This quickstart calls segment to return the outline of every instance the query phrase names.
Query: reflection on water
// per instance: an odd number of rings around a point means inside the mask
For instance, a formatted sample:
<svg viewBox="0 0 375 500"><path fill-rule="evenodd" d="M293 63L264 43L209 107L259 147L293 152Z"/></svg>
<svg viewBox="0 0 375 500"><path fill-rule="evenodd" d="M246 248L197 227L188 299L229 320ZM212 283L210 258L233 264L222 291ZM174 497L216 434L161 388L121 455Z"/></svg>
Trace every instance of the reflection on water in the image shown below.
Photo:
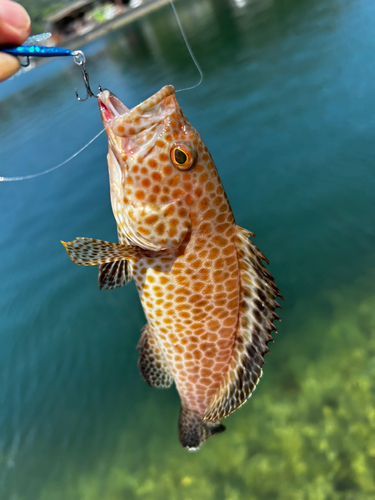
<svg viewBox="0 0 375 500"><path fill-rule="evenodd" d="M178 398L174 390L158 391L147 387L138 374L136 346L144 318L134 286L108 292L96 290L97 269L80 269L70 263L60 242L80 235L116 241L115 224L110 210L105 137L100 137L92 146L62 169L32 181L1 185L0 206L0 311L2 322L0 333L0 498L21 500L146 498L163 499L369 499L374 497L374 342L374 320L375 216L373 208L375 100L373 58L375 7L372 1L330 0L232 0L177 2L182 22L206 77L201 87L177 96L191 123L197 127L217 164L238 224L257 233L257 245L271 259L271 271L286 298L280 333L267 358L264 377L251 400L225 422L229 430L192 455L181 449L177 439ZM0 86L0 176L34 173L65 160L100 130L101 124L95 99L82 104L75 101L74 88L82 89L79 70L70 60L51 62ZM196 83L199 77L184 45L171 10L167 6L141 20L112 33L85 48L92 87L97 82L115 92L129 107L137 104L169 82L180 88Z"/></svg>

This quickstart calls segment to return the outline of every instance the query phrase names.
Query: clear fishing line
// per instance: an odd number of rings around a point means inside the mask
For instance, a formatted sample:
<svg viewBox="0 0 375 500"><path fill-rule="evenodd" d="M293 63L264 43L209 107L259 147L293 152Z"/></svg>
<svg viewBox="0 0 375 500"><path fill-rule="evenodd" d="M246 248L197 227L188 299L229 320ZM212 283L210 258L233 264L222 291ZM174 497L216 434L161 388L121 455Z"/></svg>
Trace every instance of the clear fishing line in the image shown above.
<svg viewBox="0 0 375 500"><path fill-rule="evenodd" d="M53 167L42 172L25 176L13 177L4 177L0 176L0 182L19 181L23 180L30 179L44 175L58 169L66 164L77 156L96 140L106 129L102 129L96 136L91 139L88 143L75 153L67 159L61 163Z"/></svg>
<svg viewBox="0 0 375 500"><path fill-rule="evenodd" d="M0 176L0 182L6 182L21 181L35 178L49 173L60 168L68 163L76 157L95 141L106 129L102 129L99 133L94 136L89 142L67 159L61 163L44 171L37 173L24 176L20 176L8 177ZM176 90L175 92L181 92L191 90L196 88L202 83L203 79L203 73L195 57L182 26L181 22L174 4L173 0L169 0L171 6L173 11L179 28L189 54L195 65L199 73L200 77L199 81L195 85L185 88Z"/></svg>
<svg viewBox="0 0 375 500"><path fill-rule="evenodd" d="M173 2L173 0L170 0L170 4L174 13L176 20L180 30L182 36L189 53L200 75L200 78L197 84L193 85L193 86L181 89L175 91L176 93L179 92L191 90L198 87L201 84L203 80L203 73L196 59L188 41L185 33L181 24L180 19L177 12Z"/></svg>

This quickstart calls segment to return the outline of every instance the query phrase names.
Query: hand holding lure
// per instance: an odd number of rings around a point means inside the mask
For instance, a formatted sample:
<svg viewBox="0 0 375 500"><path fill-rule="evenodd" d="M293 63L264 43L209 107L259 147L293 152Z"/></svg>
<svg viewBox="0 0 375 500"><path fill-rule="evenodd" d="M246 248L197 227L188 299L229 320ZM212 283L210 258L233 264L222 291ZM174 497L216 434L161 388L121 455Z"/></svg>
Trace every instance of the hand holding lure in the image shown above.
<svg viewBox="0 0 375 500"><path fill-rule="evenodd" d="M43 33L30 37L21 46L11 45L0 46L0 51L16 57L26 57L26 62L19 61L22 67L28 67L30 64L30 57L40 57L44 58L72 56L74 61L81 69L87 93L85 98L80 98L76 90L76 96L78 100L82 102L87 100L90 97L98 97L99 94L95 95L90 88L88 74L85 67L86 62L86 58L84 54L81 50L71 51L70 49L52 46L45 46L39 45L39 43L48 39L51 35L51 33ZM99 93L103 90L99 87Z"/></svg>

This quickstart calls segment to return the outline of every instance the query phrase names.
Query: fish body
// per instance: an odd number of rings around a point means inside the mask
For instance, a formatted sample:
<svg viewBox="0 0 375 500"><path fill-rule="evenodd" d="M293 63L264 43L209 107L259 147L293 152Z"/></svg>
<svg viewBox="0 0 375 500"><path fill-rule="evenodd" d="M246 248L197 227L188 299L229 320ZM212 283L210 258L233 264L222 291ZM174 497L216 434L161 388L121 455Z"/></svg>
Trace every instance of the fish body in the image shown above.
<svg viewBox="0 0 375 500"><path fill-rule="evenodd" d="M210 436L224 430L221 420L246 401L254 389L262 373L263 356L267 352L274 320L279 319L274 310L279 306L275 299L280 294L272 277L263 264L264 256L249 239L252 233L236 225L232 211L214 163L199 134L187 120L177 102L173 86L166 86L153 96L130 111L108 90L98 96L101 116L107 132L109 148L108 159L112 208L117 224L119 244L81 238L65 245L71 259L79 265L100 265L99 286L106 289L121 286L134 279L147 320L138 345L140 351L139 366L142 375L152 387L169 387L174 381L181 399L179 437L183 446L194 450Z"/></svg>

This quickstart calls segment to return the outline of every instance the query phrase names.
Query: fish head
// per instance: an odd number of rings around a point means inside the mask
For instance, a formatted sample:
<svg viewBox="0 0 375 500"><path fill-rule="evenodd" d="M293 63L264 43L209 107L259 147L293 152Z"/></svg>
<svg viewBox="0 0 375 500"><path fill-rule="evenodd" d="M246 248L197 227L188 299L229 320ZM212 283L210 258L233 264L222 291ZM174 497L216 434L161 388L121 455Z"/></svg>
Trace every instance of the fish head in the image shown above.
<svg viewBox="0 0 375 500"><path fill-rule="evenodd" d="M126 240L147 249L156 250L175 248L183 241L189 231L199 204L205 194L215 199L220 181L211 157L200 136L186 118L177 102L173 86L165 86L157 93L131 110L125 107L119 99L106 89L99 96L99 104L102 120L107 132L109 148L108 159L112 208L119 228Z"/></svg>

